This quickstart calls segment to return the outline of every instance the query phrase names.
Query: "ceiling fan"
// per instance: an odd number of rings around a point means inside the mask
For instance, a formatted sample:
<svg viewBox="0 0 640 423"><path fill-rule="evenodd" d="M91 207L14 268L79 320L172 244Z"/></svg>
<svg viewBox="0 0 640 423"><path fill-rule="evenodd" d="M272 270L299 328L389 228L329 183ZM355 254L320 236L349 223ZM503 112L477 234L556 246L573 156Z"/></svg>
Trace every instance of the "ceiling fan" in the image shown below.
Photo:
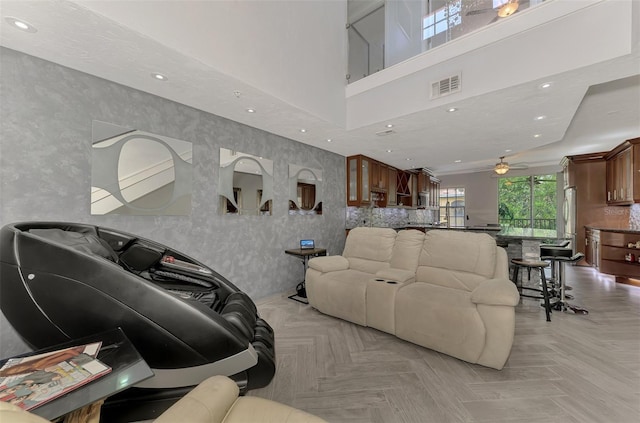
<svg viewBox="0 0 640 423"><path fill-rule="evenodd" d="M481 14L489 12L497 13L494 19L490 23L494 22L501 18L504 18L510 16L520 10L520 6L529 3L529 0L504 0L502 4L496 8L487 8L481 9L471 10L466 13L466 16L475 15Z"/></svg>
<svg viewBox="0 0 640 423"><path fill-rule="evenodd" d="M493 170L498 175L504 175L510 170L527 169L528 165L521 163L514 164L510 165L509 163L504 161L505 156L499 157L500 161L494 165Z"/></svg>

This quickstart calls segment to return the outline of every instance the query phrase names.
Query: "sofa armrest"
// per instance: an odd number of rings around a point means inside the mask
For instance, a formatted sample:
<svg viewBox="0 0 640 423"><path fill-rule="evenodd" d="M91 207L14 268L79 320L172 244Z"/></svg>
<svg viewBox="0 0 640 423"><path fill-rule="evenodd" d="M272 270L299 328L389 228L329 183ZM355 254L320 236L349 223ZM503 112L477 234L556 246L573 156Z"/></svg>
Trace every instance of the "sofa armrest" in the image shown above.
<svg viewBox="0 0 640 423"><path fill-rule="evenodd" d="M482 283L471 292L471 301L476 304L495 305L515 306L518 304L520 297L515 284L507 279L491 279Z"/></svg>
<svg viewBox="0 0 640 423"><path fill-rule="evenodd" d="M390 268L386 269L383 269L375 273L375 277L383 279L396 281L400 283L414 282L416 274L413 272L407 270L394 268Z"/></svg>
<svg viewBox="0 0 640 423"><path fill-rule="evenodd" d="M153 423L172 423L183 421L194 423L220 423L224 421L229 411L237 400L239 394L239 390L235 382L229 378L224 376L213 376L203 381L191 391L168 409L158 418Z"/></svg>
<svg viewBox="0 0 640 423"><path fill-rule="evenodd" d="M323 273L337 271L341 270L345 270L349 268L349 262L344 256L321 256L313 258L308 262L308 266L313 269Z"/></svg>

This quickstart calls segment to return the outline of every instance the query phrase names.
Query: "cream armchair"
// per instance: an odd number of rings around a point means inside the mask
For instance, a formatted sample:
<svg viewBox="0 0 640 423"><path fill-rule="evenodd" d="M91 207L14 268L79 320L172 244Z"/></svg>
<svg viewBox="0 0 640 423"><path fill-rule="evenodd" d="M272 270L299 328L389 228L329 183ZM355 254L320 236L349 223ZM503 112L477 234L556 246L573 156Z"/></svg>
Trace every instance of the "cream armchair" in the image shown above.
<svg viewBox="0 0 640 423"><path fill-rule="evenodd" d="M214 376L205 380L161 415L154 423L173 423L178 422L203 423L326 423L326 421L315 416L286 405L258 397L239 396L239 390L235 382L224 376ZM36 415L23 410L16 406L5 402L0 402L0 422L23 423L48 423L48 421Z"/></svg>

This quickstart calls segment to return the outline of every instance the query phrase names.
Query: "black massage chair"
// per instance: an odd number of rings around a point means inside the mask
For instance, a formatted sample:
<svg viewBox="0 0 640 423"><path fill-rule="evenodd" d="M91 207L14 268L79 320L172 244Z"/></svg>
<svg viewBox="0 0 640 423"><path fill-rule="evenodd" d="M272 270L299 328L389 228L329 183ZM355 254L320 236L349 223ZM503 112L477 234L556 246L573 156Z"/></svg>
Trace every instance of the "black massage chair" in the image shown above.
<svg viewBox="0 0 640 423"><path fill-rule="evenodd" d="M85 224L53 222L26 222L7 225L0 230L0 308L19 335L32 347L37 349L121 327L156 375L122 394L130 400L132 396L149 399L161 391L162 398L178 397L211 375L224 374L236 380L242 392L268 385L275 374L274 333L268 323L259 317L254 302L229 281L203 264L167 246L124 232ZM155 415L167 408L161 407Z"/></svg>

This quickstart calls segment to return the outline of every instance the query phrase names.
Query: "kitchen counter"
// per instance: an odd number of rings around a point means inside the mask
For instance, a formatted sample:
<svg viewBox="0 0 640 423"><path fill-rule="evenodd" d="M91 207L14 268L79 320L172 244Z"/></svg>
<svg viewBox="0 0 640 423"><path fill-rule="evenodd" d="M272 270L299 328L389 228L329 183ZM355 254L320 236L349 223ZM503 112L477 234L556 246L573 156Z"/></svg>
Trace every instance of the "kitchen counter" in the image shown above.
<svg viewBox="0 0 640 423"><path fill-rule="evenodd" d="M484 226L477 226L455 227L449 227L439 225L435 225L414 223L409 223L395 229L418 229L422 230L441 229L447 230L470 231L498 232L502 230L500 227Z"/></svg>
<svg viewBox="0 0 640 423"><path fill-rule="evenodd" d="M523 240L538 240L538 241L550 239L555 240L563 238L559 238L556 230L546 230L526 228L506 228L497 234L497 237L506 240L510 239Z"/></svg>
<svg viewBox="0 0 640 423"><path fill-rule="evenodd" d="M599 226L585 225L585 228L589 229L602 231L607 232L625 233L632 234L636 234L640 235L640 230L628 228L611 228Z"/></svg>

